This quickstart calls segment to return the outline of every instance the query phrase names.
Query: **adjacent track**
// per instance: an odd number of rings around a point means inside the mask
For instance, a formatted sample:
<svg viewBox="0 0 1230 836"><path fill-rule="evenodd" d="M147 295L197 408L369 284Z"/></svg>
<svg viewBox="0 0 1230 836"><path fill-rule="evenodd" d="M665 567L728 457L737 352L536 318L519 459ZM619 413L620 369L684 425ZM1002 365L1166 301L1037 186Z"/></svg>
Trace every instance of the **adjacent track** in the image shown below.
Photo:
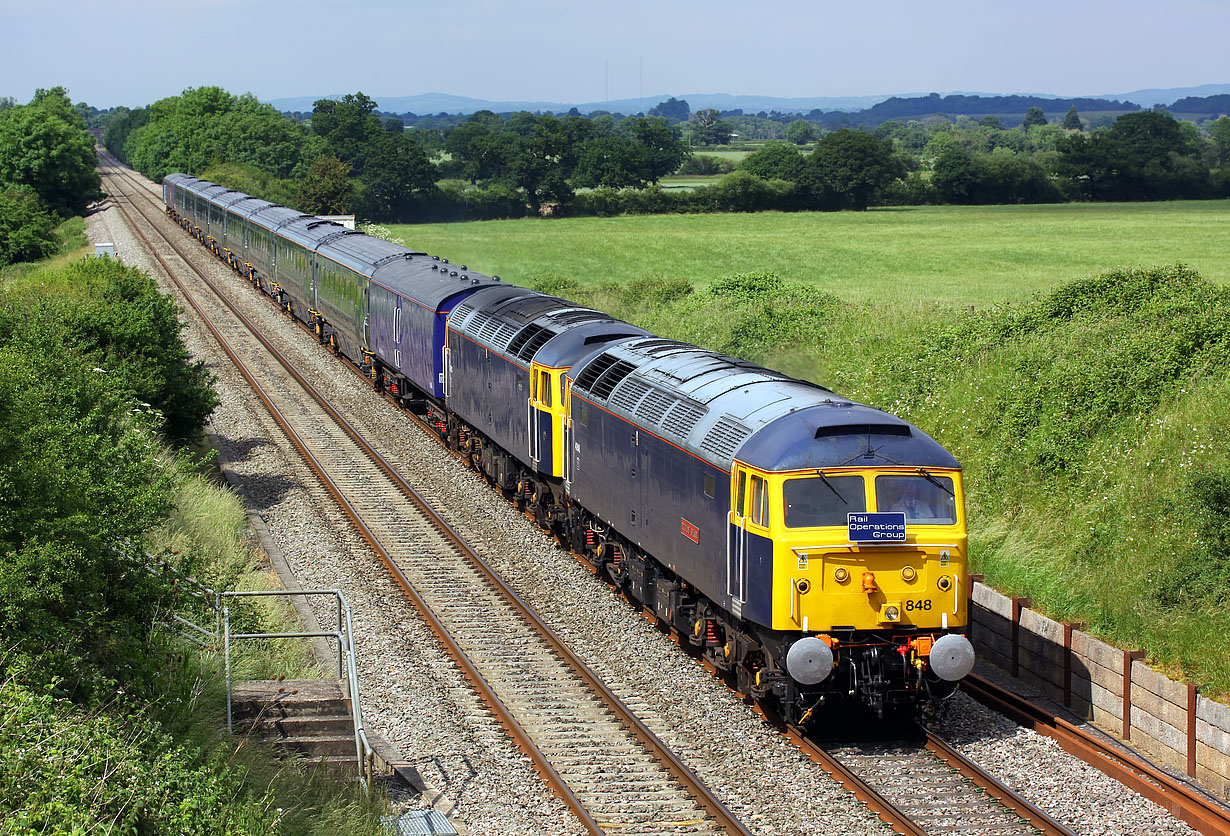
<svg viewBox="0 0 1230 836"><path fill-rule="evenodd" d="M1174 777L1110 742L981 677L970 675L963 683L963 690L977 700L1021 725L1053 739L1065 750L1162 807L1206 836L1223 836L1230 833L1230 810L1183 780Z"/></svg>
<svg viewBox="0 0 1230 836"><path fill-rule="evenodd" d="M732 834L748 833L690 770L584 665L435 511L247 319L159 226L167 222L158 203L154 219L121 184L135 184L143 202L156 203L149 190L109 161L102 166L118 208L134 231L142 238L316 476L418 610L512 738L589 832ZM175 268L157 250L169 248L204 284L180 282L183 267ZM156 247L144 230L149 229L164 242Z"/></svg>

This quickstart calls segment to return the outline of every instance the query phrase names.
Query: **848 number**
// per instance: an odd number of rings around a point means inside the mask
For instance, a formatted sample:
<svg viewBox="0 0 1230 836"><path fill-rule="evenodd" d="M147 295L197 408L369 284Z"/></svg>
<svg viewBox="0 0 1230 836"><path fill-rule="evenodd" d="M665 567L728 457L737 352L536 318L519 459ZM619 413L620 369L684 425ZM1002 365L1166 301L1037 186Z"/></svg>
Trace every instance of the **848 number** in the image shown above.
<svg viewBox="0 0 1230 836"><path fill-rule="evenodd" d="M907 612L914 611L922 611L931 610L932 606L932 601L928 599L922 600L907 600L905 603L905 609Z"/></svg>

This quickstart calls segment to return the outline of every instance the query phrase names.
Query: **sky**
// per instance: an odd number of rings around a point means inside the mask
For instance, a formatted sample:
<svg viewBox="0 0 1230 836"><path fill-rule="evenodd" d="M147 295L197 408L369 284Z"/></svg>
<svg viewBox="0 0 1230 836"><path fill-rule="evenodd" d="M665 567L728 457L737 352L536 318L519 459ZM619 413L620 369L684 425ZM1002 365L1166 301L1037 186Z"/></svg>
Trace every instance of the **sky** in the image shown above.
<svg viewBox="0 0 1230 836"><path fill-rule="evenodd" d="M0 94L27 103L38 87L66 86L72 99L99 107L144 105L191 87L214 85L266 99L363 91L374 98L437 92L497 101L588 102L697 93L802 97L964 92L1081 96L1230 82L1225 40L1230 28L1230 0L862 0L769 0L609 0L597 4L579 0L224 0L0 0Z"/></svg>

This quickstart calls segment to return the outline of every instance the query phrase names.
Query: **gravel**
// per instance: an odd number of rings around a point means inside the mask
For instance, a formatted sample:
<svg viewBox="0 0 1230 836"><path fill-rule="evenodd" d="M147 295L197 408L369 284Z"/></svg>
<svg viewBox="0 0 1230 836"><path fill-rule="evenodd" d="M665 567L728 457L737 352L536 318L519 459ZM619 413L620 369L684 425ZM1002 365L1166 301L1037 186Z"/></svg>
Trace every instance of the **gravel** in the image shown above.
<svg viewBox="0 0 1230 836"><path fill-rule="evenodd" d="M720 683L474 475L220 263L207 268L244 310L350 419L540 615L757 834L875 834L891 832ZM367 549L350 533L340 512L297 459L208 334L191 315L185 337L190 351L210 364L222 402L211 423L215 442L249 508L261 516L303 585L342 588L355 611L364 710L370 725L390 740L436 789L454 821L484 834L570 834L583 832L506 738ZM1080 834L1195 833L1153 804L1060 750L1053 742L1017 726L959 694L939 730L999 779ZM90 217L90 239L114 241L120 258L158 274L114 209ZM398 801L414 807L424 801L408 796ZM190 253L195 245L184 236L181 247Z"/></svg>

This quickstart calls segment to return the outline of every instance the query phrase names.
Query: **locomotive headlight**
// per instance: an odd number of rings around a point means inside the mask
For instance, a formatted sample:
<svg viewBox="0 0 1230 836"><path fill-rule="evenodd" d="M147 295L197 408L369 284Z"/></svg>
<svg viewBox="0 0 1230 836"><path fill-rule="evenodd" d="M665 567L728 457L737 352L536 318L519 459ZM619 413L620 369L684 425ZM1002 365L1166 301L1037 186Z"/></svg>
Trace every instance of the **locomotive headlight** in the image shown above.
<svg viewBox="0 0 1230 836"><path fill-rule="evenodd" d="M904 581L911 582L917 578L917 572L913 567L909 566L902 567L901 574Z"/></svg>
<svg viewBox="0 0 1230 836"><path fill-rule="evenodd" d="M940 590L945 592L951 589L952 585L952 580L949 576L945 575L939 578L937 583Z"/></svg>
<svg viewBox="0 0 1230 836"><path fill-rule="evenodd" d="M883 622L897 622L900 618L900 610L898 606L893 604L889 604L882 607L879 619Z"/></svg>
<svg viewBox="0 0 1230 836"><path fill-rule="evenodd" d="M834 579L840 583L844 583L849 580L850 574L848 570L844 567L837 567L834 572Z"/></svg>

